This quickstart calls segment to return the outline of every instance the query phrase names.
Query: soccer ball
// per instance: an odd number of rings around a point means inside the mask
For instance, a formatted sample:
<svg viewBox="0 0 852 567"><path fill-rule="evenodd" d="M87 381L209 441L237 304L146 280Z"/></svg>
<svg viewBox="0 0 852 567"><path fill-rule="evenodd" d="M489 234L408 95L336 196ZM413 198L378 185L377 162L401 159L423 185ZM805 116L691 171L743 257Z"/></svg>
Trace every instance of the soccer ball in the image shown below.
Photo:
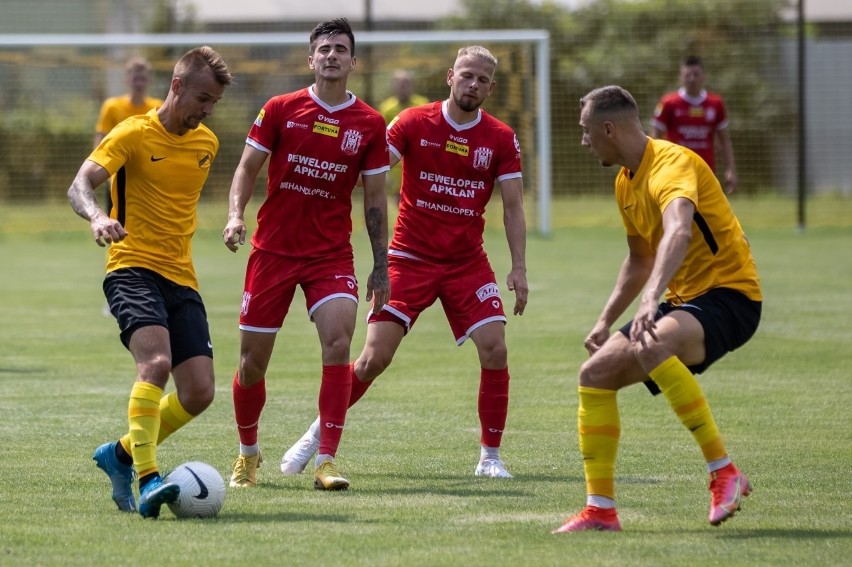
<svg viewBox="0 0 852 567"><path fill-rule="evenodd" d="M194 517L199 518L213 517L219 512L223 505L225 496L225 483L219 472L211 465L201 462L187 462L177 467L166 476L163 482L170 482L180 486L180 495L176 501L167 505L175 516L182 518Z"/></svg>

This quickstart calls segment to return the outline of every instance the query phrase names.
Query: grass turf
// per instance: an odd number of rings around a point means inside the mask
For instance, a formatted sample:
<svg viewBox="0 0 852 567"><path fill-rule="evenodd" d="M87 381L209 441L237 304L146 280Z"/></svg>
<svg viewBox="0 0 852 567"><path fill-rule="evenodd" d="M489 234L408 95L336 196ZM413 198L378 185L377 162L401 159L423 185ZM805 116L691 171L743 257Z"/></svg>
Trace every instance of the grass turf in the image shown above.
<svg viewBox="0 0 852 567"><path fill-rule="evenodd" d="M319 347L299 294L276 344L259 438L267 456L255 491L228 491L223 512L214 520L176 520L165 508L158 522L117 512L109 497L109 482L90 459L93 448L125 431L127 397L133 377L132 359L119 343L114 321L101 315L103 252L92 243L86 225L63 204L35 207L4 207L0 214L3 285L0 336L0 411L3 415L0 476L0 564L83 565L136 561L172 565L331 563L344 566L497 564L501 565L706 565L847 564L852 548L852 514L848 502L852 439L848 346L852 337L851 202L840 199L812 202L808 231L795 230L794 202L780 198L734 198L735 206L752 242L766 296L762 326L751 343L717 363L700 379L732 455L756 487L738 515L718 529L707 525L707 481L700 453L664 402L635 387L619 394L623 426L617 485L623 533L550 536L549 531L584 504L584 482L576 441L576 370L585 356L581 342L610 291L626 248L613 204L606 199L558 200L550 238L531 236L527 247L531 302L523 318L511 317L507 330L513 386L503 456L514 480L473 478L478 449L476 406L478 367L473 346L455 347L439 306L427 311L402 346L393 365L350 414L338 461L353 485L347 493L314 492L309 474L284 478L277 471L277 459L315 417L319 377ZM229 389L238 354L236 323L247 249L233 256L219 243L224 207L204 205L194 249L216 351L217 397L209 410L163 445L158 456L165 470L192 459L210 462L226 477L238 449ZM502 288L508 266L505 238L499 228L490 228L485 239ZM367 259L366 233L355 223L356 256ZM363 345L364 325L360 318L351 354ZM359 277L365 279L367 266L359 260Z"/></svg>

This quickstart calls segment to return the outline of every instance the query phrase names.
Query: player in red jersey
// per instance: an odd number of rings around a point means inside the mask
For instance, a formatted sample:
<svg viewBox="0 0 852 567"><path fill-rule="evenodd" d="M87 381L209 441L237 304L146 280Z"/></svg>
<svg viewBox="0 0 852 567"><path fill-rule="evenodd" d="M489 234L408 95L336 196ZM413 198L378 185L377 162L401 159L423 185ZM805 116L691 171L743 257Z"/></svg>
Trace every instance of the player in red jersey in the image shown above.
<svg viewBox="0 0 852 567"><path fill-rule="evenodd" d="M228 222L223 232L224 244L234 252L246 239L244 213L260 169L269 156L267 196L259 210L257 228L252 238L240 315L240 361L232 388L241 449L229 484L237 488L256 485L256 470L262 460L257 438L259 420L266 398L265 377L276 337L291 304L297 285L304 291L309 316L316 325L322 352L322 380L319 395L319 411L323 423L313 485L319 490L344 490L350 484L339 472L333 460L342 434L351 388L350 347L356 319L358 295L351 242L351 195L360 175L363 179L365 218L375 264L367 282L367 299L377 313L388 300L386 172L389 168L384 118L347 90L347 78L356 65L354 36L347 19L336 19L318 24L311 33L309 63L317 82L305 89L274 97L265 104L251 128L231 186Z"/></svg>
<svg viewBox="0 0 852 567"><path fill-rule="evenodd" d="M680 67L680 87L678 91L665 94L656 106L649 133L652 138L664 137L670 141L689 148L701 156L715 172L715 161L714 142L717 138L725 163L725 181L726 193L730 194L736 189L737 177L733 149L728 129L728 120L724 104L720 95L706 91L704 87L706 76L701 59L696 56L688 56Z"/></svg>
<svg viewBox="0 0 852 567"><path fill-rule="evenodd" d="M481 367L478 408L481 425L480 461L474 472L477 476L510 477L498 453L507 416L509 378L503 304L494 273L483 248L484 210L498 181L503 203L505 228L513 267L507 277L507 289L515 291L514 315L522 315L527 303L528 289L525 264L525 226L520 146L511 128L479 109L495 87L496 58L484 47L474 46L460 49L456 61L446 76L451 96L446 100L405 110L389 123L388 134L391 166L403 160L400 208L391 246L389 267L392 295L382 311L370 314L365 348L352 366L354 377L350 405L354 404L390 363L396 351L422 311L440 299L458 345L470 337L477 349ZM282 474L296 474L302 471L317 448L320 418L284 456L281 463Z"/></svg>

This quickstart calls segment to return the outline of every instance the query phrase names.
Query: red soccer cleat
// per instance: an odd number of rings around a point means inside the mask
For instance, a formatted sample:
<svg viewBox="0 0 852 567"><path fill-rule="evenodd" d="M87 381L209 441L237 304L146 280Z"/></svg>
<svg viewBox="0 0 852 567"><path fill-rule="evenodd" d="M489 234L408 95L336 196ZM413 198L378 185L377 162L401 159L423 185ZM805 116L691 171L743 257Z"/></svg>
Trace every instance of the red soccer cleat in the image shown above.
<svg viewBox="0 0 852 567"><path fill-rule="evenodd" d="M594 506L586 506L581 512L567 519L563 525L551 532L553 534L574 532L591 530L602 531L612 531L616 532L621 531L621 528L617 513L614 508L610 509L599 508Z"/></svg>
<svg viewBox="0 0 852 567"><path fill-rule="evenodd" d="M711 525L717 526L731 517L740 509L741 497L750 495L752 488L747 478L732 463L712 473L709 489L711 493L711 505L709 513L709 521Z"/></svg>

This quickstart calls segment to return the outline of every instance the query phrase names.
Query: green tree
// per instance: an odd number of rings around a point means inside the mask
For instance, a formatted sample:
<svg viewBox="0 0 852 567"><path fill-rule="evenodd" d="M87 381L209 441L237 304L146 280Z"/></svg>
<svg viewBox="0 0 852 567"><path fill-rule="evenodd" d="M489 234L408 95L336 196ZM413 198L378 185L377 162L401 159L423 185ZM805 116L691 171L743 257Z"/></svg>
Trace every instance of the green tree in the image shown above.
<svg viewBox="0 0 852 567"><path fill-rule="evenodd" d="M794 120L791 88L779 88L780 48L788 30L782 16L790 1L784 0L598 0L571 10L546 1L539 5L525 0L462 0L462 15L447 20L445 25L463 28L542 28L550 31L553 117L554 191L580 192L608 189L613 172L602 171L579 147L579 131L576 125L579 98L594 87L617 83L632 91L646 121L662 93L676 88L679 64L687 54L701 55L709 77L708 87L724 95L730 116L732 134L739 161L749 164L747 168L740 167L741 186L746 190L764 183L770 174L774 139L790 135Z"/></svg>

